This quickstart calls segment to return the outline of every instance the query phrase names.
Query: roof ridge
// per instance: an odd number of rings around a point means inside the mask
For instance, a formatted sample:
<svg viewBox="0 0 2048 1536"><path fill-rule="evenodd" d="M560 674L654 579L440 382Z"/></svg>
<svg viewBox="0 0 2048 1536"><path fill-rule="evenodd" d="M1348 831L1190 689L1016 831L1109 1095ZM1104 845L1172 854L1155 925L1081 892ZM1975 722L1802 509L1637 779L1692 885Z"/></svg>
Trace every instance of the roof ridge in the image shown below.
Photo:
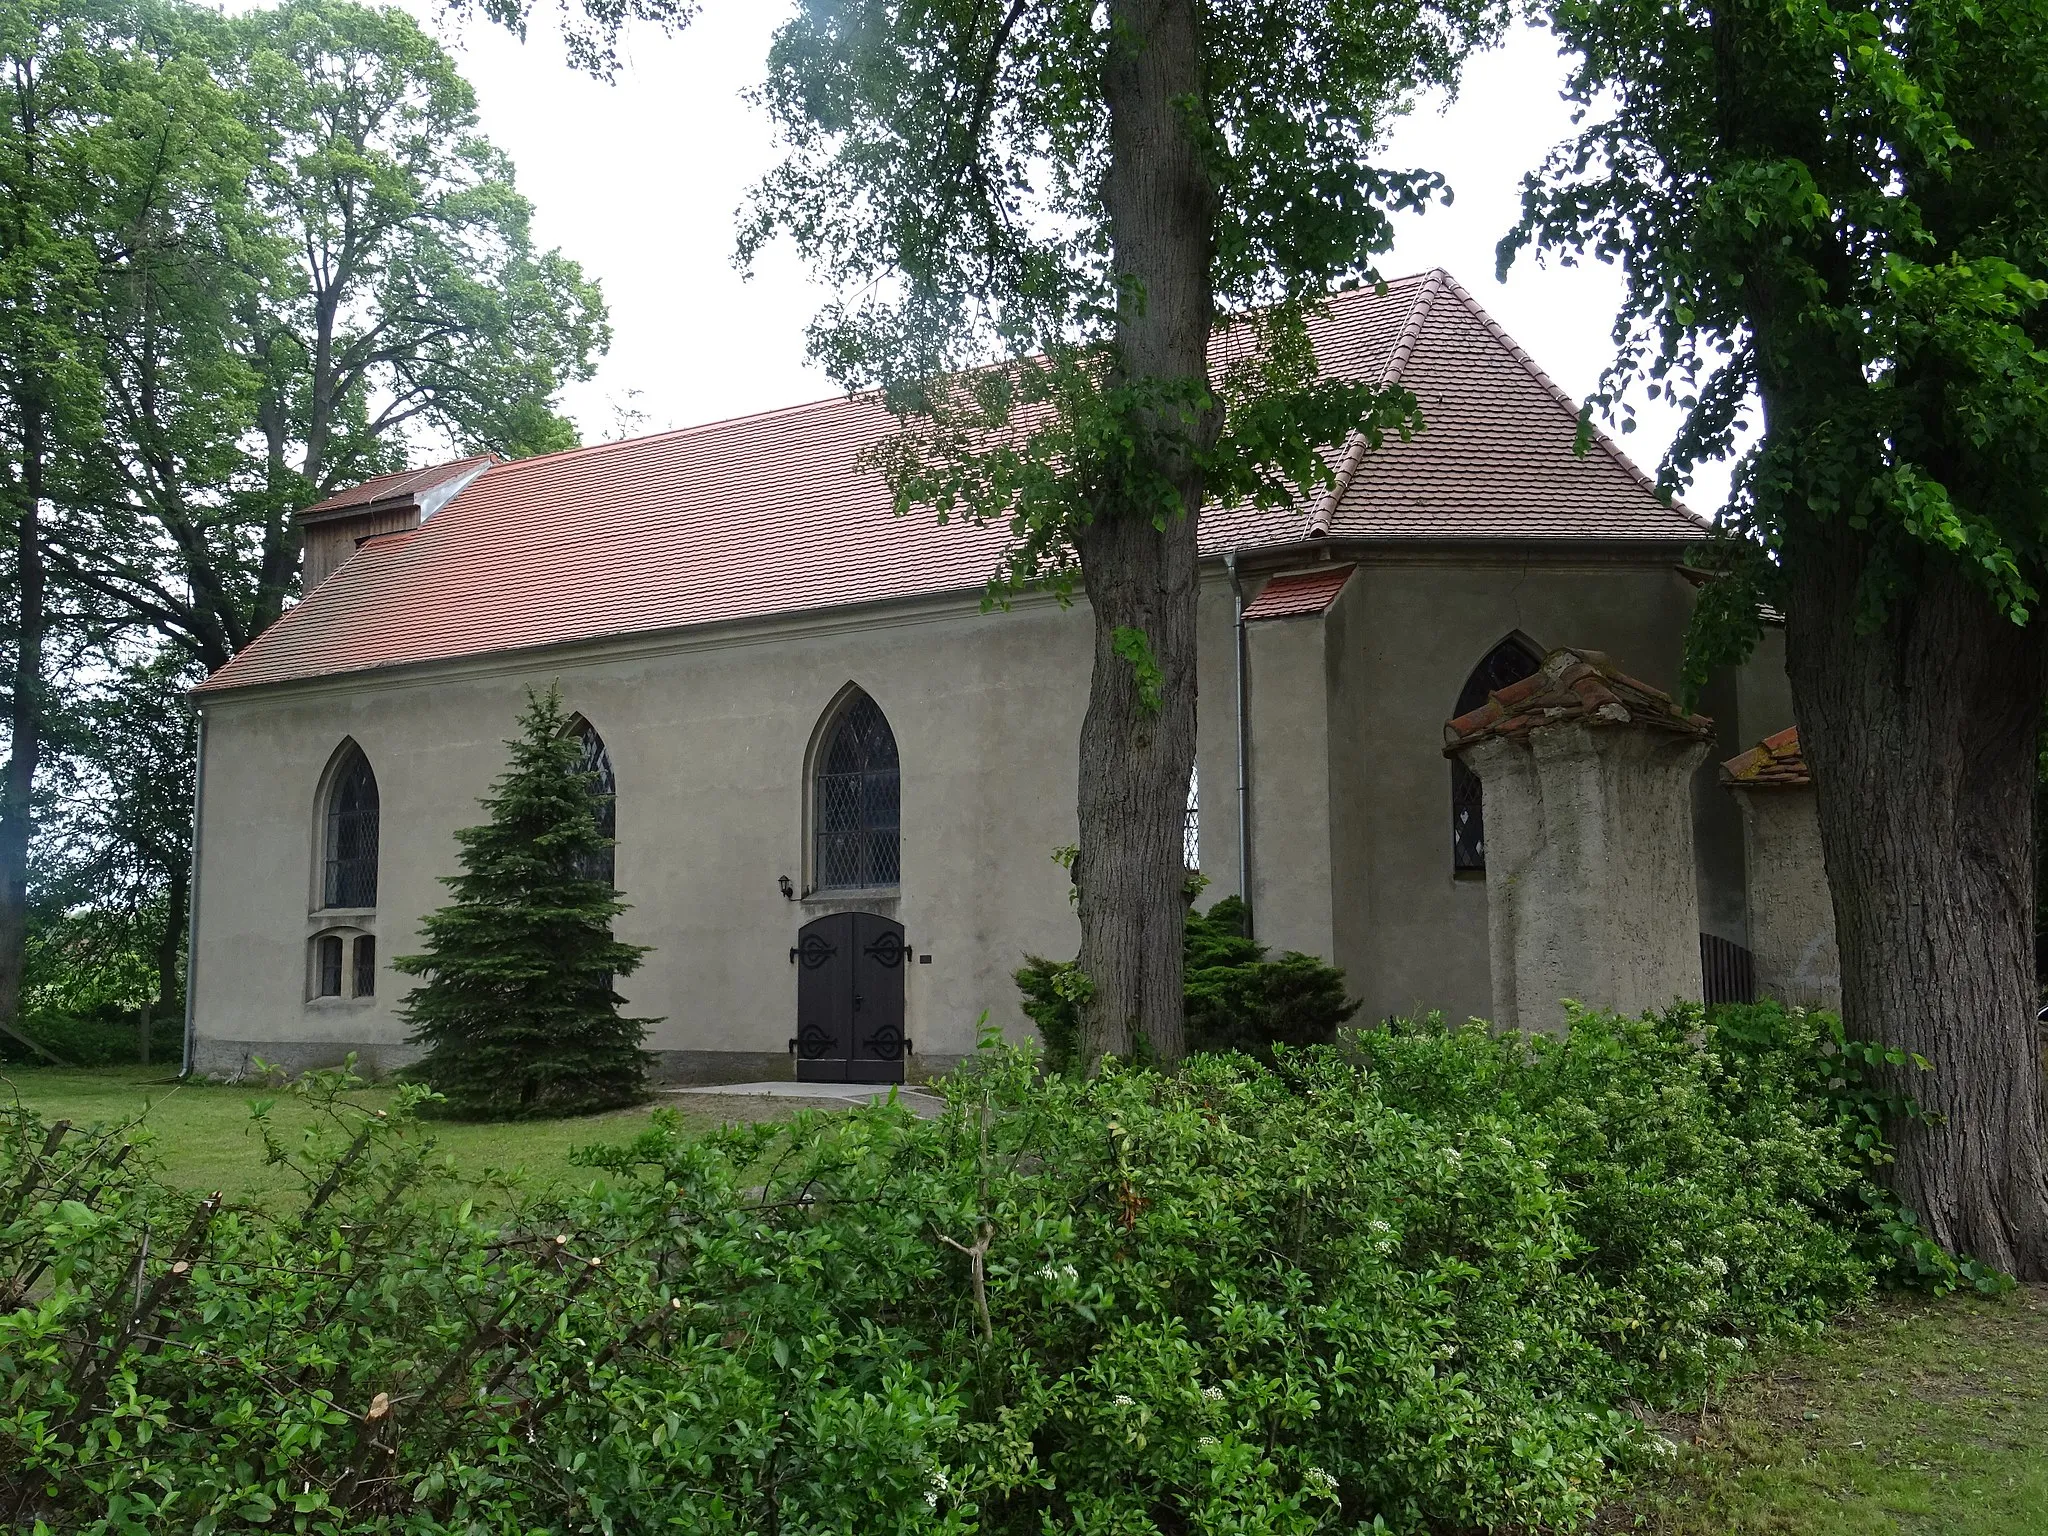
<svg viewBox="0 0 2048 1536"><path fill-rule="evenodd" d="M811 411L826 406L880 398L885 392L878 387L824 396L801 402L643 434L510 459L493 459L490 470L510 469L664 440ZM1356 294L1373 294L1378 287L1392 289L1446 275L1440 268L1342 291L1329 297L1334 301Z"/></svg>
<svg viewBox="0 0 2048 1536"><path fill-rule="evenodd" d="M704 422L590 444L581 444L547 453L497 461L490 466L492 470L517 468L704 433L717 429L770 420L834 405L881 397L883 390L875 388L830 395L790 405L749 412Z"/></svg>
<svg viewBox="0 0 2048 1536"><path fill-rule="evenodd" d="M1654 480L1621 449L1620 445L1579 406L1457 280L1446 272L1444 276L1446 285L1489 332L1566 411L1575 423L1583 420L1592 438L1616 464L1654 498L1700 527L1711 527L1709 520L1693 511L1675 497L1666 503L1663 493Z"/></svg>
<svg viewBox="0 0 2048 1536"><path fill-rule="evenodd" d="M1451 281L1448 271L1440 266L1401 281L1417 283L1415 297L1381 375L1380 388L1386 388L1396 384L1419 335L1422 324L1445 282ZM1347 438L1345 450L1329 486L1312 508L1304 536L1311 539L1328 537L1336 510L1363 461L1370 445L1364 432L1353 430Z"/></svg>

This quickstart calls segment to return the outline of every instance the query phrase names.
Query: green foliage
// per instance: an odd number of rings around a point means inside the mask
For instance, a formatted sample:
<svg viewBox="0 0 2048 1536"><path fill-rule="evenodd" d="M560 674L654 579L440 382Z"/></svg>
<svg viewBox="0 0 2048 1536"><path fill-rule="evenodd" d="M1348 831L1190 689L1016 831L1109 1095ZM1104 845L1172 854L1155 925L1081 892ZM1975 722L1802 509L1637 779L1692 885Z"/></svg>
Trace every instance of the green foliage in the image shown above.
<svg viewBox="0 0 2048 1536"><path fill-rule="evenodd" d="M1161 686L1163 674L1144 629L1123 625L1113 632L1112 641L1114 653L1131 668L1141 709L1148 714L1158 714L1161 707Z"/></svg>
<svg viewBox="0 0 2048 1536"><path fill-rule="evenodd" d="M1721 547L1707 553L1730 587L1700 607L1691 644L1695 684L1711 662L1748 652L1760 602L1784 603L1784 574L1823 524L1853 535L1827 546L1855 561L1855 602L1869 625L1938 569L1963 574L2017 624L2029 621L2043 583L2048 494L2038 467L2048 448L2048 207L2038 168L2048 160L2048 6L2041 0L1892 0L1846 9L1811 0L1783 4L1560 0L1541 8L1575 61L1570 94L1587 110L1578 134L1526 183L1523 223L1501 246L1503 266L1524 246L1618 263L1627 281L1617 359L1597 400L1634 422L1623 393L1639 382L1686 413L1661 479L1680 488L1698 464L1727 453L1761 395L1768 427L1740 469Z"/></svg>
<svg viewBox="0 0 2048 1536"><path fill-rule="evenodd" d="M1267 960L1267 948L1244 936L1245 908L1235 896L1223 898L1205 912L1189 909L1185 928L1184 965L1188 1050L1198 1052L1241 1052L1270 1061L1273 1047L1330 1043L1361 1005L1346 997L1343 972L1311 956L1289 951L1278 960ZM1079 1012L1089 996L1088 979L1076 962L1060 963L1032 955L1014 976L1021 993L1021 1006L1039 1030L1049 1072L1064 1073L1078 1069Z"/></svg>
<svg viewBox="0 0 2048 1536"><path fill-rule="evenodd" d="M610 843L599 829L593 777L579 768L580 744L554 690L530 696L508 769L482 802L491 820L456 833L464 873L442 879L457 899L422 922L427 951L395 960L397 970L429 978L400 1005L414 1041L428 1051L409 1073L432 1087L448 1114L477 1119L559 1116L621 1106L643 1097L647 1059L639 1044L655 1020L621 1018L614 980L635 970L647 949L615 940L611 923L627 908L613 888L588 873Z"/></svg>
<svg viewBox="0 0 2048 1536"><path fill-rule="evenodd" d="M1711 1012L1718 1045L1752 1075L1785 1081L1808 1102L1823 1107L1864 1173L1855 1201L1881 1241L1873 1253L1888 1255L1898 1267L1893 1279L1941 1294L1966 1284L1984 1295L2011 1289L2012 1279L1975 1259L1950 1255L1925 1233L1919 1214L1906 1207L1882 1182L1882 1170L1893 1162L1892 1136L1901 1128L1939 1129L1943 1122L1898 1086L1902 1072L1931 1070L1925 1059L1902 1050L1848 1037L1838 1014L1794 1009L1768 1003L1718 1007Z"/></svg>
<svg viewBox="0 0 2048 1536"><path fill-rule="evenodd" d="M317 1074L292 1089L317 1115L305 1139L267 1138L304 1196L266 1211L232 1209L169 1192L110 1135L53 1132L19 1109L0 1123L0 1509L70 1531L226 1530L289 1523L322 1532L560 1529L1275 1532L1573 1527L1658 1443L1624 1403L1691 1401L1755 1339L1805 1330L1870 1284L1860 1228L1834 1219L1860 1172L1825 1109L1696 1043L1696 1015L1660 1021L1577 1015L1565 1039L1528 1041L1426 1025L1278 1058L1201 1057L1177 1077L1112 1065L1094 1081L1040 1077L1033 1054L994 1044L944 1086L948 1112L927 1122L894 1105L691 1137L665 1112L633 1145L584 1154L607 1179L579 1196L486 1219L455 1195L408 1102L383 1115L355 1105L346 1073Z"/></svg>
<svg viewBox="0 0 2048 1536"><path fill-rule="evenodd" d="M299 544L290 513L330 490L450 448L518 455L569 445L574 430L553 408L563 385L586 376L610 338L600 294L560 252L538 250L507 157L478 132L474 94L449 53L406 13L334 0L300 0L227 18L175 0L154 7L147 37L114 50L157 51L211 91L169 124L213 147L219 171L170 225L185 237L142 253L131 281L111 286L73 321L94 338L106 413L104 442L82 463L92 493L65 499L64 576L214 669L274 620L297 588Z"/></svg>
<svg viewBox="0 0 2048 1536"><path fill-rule="evenodd" d="M1075 532L1093 520L1130 517L1165 526L1189 510L1172 466L1192 454L1213 499L1284 504L1333 472L1321 449L1353 433L1407 433L1415 422L1413 397L1370 381L1318 377L1306 322L1330 291L1373 278L1373 258L1391 245L1390 211L1423 208L1444 189L1434 172L1388 170L1373 161L1378 138L1420 87L1453 83L1466 52L1498 31L1505 9L1480 0L1367 6L1199 4L1204 94L1186 104L1213 203L1197 210L1217 314L1235 327L1213 378L1138 378L1117 353L1119 322L1141 308L1148 273L1116 262L1104 186L1114 154L1104 85L1123 24L1092 2L1007 7L860 0L860 4L804 7L776 35L760 100L785 135L788 156L757 188L741 247L748 258L786 233L840 295L812 325L812 352L842 384L885 387L905 429L881 456L902 508L1006 526L1013 536L992 590L1072 577Z"/></svg>

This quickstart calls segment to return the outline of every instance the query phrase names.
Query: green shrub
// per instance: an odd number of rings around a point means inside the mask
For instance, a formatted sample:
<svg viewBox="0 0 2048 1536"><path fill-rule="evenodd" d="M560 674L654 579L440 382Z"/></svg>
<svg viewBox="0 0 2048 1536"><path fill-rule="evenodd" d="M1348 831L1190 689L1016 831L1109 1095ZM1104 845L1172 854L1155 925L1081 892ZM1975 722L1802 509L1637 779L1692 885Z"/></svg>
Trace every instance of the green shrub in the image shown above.
<svg viewBox="0 0 2048 1536"><path fill-rule="evenodd" d="M0 1518L67 1531L520 1531L1261 1532L1572 1528L1654 1443L1624 1403L1691 1399L1754 1338L1809 1327L1871 1284L1859 1153L1829 1104L1757 1055L1719 1051L1695 1014L1638 1021L1582 1013L1556 1041L1423 1024L1275 1057L1200 1056L1176 1076L1113 1065L1096 1081L1040 1077L1034 1053L994 1044L942 1086L950 1108L929 1123L894 1105L691 1137L667 1114L632 1145L581 1154L602 1181L570 1199L485 1215L453 1189L408 1096L385 1118L352 1106L345 1074L317 1074L296 1086L328 1126L304 1144L267 1138L306 1191L288 1210L227 1209L169 1189L102 1140L51 1133L17 1108L0 1142Z"/></svg>
<svg viewBox="0 0 2048 1536"><path fill-rule="evenodd" d="M67 1066L96 1067L131 1064L138 1060L138 1022L134 1014L110 1008L82 1014L43 1009L21 1018L19 1029L58 1055ZM173 998L166 1013L151 1018L151 1063L175 1068L182 1058L183 1024L181 1005ZM32 1050L0 1034L0 1062L32 1064L42 1061Z"/></svg>
<svg viewBox="0 0 2048 1536"><path fill-rule="evenodd" d="M1188 910L1184 944L1187 1040L1191 1053L1242 1052L1270 1062L1273 1047L1331 1043L1361 1005L1345 996L1344 973L1314 957L1290 950L1276 961L1266 959L1268 950L1245 935L1245 907L1234 895L1218 901L1207 912ZM1077 1065L1079 1010L1088 984L1076 965L1031 956L1015 974L1024 1012L1038 1027L1049 1072L1067 1073Z"/></svg>

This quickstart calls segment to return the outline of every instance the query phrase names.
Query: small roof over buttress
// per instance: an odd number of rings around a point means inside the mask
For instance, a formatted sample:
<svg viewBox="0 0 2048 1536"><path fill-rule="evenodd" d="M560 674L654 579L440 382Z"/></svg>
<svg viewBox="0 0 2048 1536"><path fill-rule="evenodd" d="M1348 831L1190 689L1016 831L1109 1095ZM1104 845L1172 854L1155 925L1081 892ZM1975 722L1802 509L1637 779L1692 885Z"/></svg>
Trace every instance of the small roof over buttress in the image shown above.
<svg viewBox="0 0 2048 1536"><path fill-rule="evenodd" d="M1732 787L1776 787L1793 788L1810 786L1812 782L1801 748L1798 729L1794 726L1764 738L1758 745L1721 764L1721 782Z"/></svg>
<svg viewBox="0 0 2048 1536"><path fill-rule="evenodd" d="M1561 647L1548 653L1535 674L1489 694L1486 704L1445 724L1445 755L1452 756L1485 739L1524 740L1532 730L1576 721L1591 726L1631 726L1701 739L1712 736L1712 721L1681 709L1669 695L1621 671L1603 653Z"/></svg>
<svg viewBox="0 0 2048 1536"><path fill-rule="evenodd" d="M1351 563L1312 571L1280 575L1268 581L1253 602L1245 608L1243 616L1247 621L1318 614L1326 611L1339 596L1355 567Z"/></svg>

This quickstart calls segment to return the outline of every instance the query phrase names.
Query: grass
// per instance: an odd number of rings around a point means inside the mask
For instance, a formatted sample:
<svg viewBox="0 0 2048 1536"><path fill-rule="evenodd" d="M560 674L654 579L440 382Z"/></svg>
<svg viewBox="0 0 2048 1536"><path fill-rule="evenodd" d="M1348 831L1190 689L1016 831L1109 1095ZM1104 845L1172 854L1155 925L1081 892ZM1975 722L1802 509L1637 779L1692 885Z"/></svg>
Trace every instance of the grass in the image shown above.
<svg viewBox="0 0 2048 1536"><path fill-rule="evenodd" d="M179 1084L162 1068L9 1068L0 1077L0 1101L17 1095L46 1120L67 1119L79 1126L140 1124L152 1134L152 1149L171 1181L192 1189L220 1190L232 1199L255 1200L291 1187L289 1174L265 1162L264 1145L250 1114L252 1104L270 1100L272 1123L288 1137L299 1135L313 1120L291 1096L246 1085ZM503 1124L432 1123L430 1133L464 1179L480 1185L509 1174L530 1189L587 1181L595 1175L570 1164L571 1148L630 1139L644 1126L655 1105L588 1117ZM776 1118L794 1112L788 1100L675 1098L657 1101L676 1108L688 1124L705 1130L725 1121ZM391 1102L393 1089L371 1086L351 1098L374 1108Z"/></svg>
<svg viewBox="0 0 2048 1536"><path fill-rule="evenodd" d="M1810 1347L1774 1356L1705 1414L1666 1422L1663 1430L1683 1447L1670 1474L1647 1482L1601 1520L1602 1532L1638 1531L1676 1536L2048 1536L2048 1286L2036 1285L1997 1298L1891 1299L1835 1328Z"/></svg>

